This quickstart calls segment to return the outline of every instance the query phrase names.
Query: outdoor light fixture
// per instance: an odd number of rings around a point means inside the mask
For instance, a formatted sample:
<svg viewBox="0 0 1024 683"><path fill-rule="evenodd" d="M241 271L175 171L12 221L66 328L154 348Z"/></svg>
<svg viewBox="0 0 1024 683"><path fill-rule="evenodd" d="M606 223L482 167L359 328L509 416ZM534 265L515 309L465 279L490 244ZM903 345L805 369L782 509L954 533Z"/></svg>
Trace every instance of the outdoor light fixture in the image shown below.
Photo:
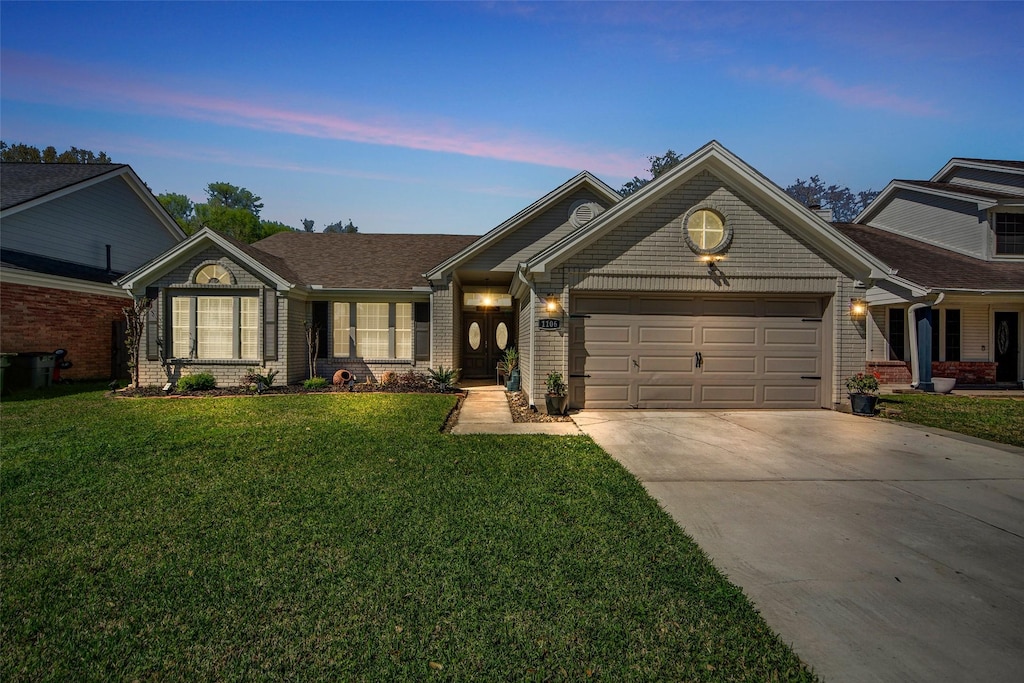
<svg viewBox="0 0 1024 683"><path fill-rule="evenodd" d="M546 304L546 308L547 312L552 313L556 312L558 309L558 302L556 297L551 296L547 298Z"/></svg>
<svg viewBox="0 0 1024 683"><path fill-rule="evenodd" d="M721 261L724 257L720 255L704 255L700 258L707 266L709 274L715 273L718 271L717 262Z"/></svg>
<svg viewBox="0 0 1024 683"><path fill-rule="evenodd" d="M850 304L850 313L851 317L861 317L865 315L867 311L867 306L865 301L857 299L851 299Z"/></svg>

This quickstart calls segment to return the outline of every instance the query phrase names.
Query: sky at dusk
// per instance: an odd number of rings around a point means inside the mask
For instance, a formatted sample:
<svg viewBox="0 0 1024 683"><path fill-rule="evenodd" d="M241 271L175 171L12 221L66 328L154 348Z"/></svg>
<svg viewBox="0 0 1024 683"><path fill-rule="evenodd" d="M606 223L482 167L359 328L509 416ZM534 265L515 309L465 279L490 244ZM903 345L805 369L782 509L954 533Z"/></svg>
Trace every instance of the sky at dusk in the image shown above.
<svg viewBox="0 0 1024 683"><path fill-rule="evenodd" d="M245 187L264 199L263 217L301 228L301 218L315 219L317 227L351 218L363 232L483 233L585 168L615 187L648 169L647 157L671 149L686 155L714 138L781 186L814 174L855 190L880 189L892 178L927 179L953 156L1024 160L1024 3L300 3L103 3L1 2L0 18L0 136L8 143L104 150L117 162L129 163L154 192L180 192L202 202L207 183L221 180Z"/></svg>

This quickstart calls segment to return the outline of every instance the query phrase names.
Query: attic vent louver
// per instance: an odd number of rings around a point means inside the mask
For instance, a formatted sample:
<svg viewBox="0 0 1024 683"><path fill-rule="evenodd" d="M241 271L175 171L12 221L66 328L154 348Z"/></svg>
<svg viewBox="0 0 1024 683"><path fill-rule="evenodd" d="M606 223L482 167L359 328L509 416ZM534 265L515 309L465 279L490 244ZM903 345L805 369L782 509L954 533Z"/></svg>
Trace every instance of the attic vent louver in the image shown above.
<svg viewBox="0 0 1024 683"><path fill-rule="evenodd" d="M602 206L595 202L580 201L573 204L569 213L569 221L576 227L581 227L590 221L604 210Z"/></svg>

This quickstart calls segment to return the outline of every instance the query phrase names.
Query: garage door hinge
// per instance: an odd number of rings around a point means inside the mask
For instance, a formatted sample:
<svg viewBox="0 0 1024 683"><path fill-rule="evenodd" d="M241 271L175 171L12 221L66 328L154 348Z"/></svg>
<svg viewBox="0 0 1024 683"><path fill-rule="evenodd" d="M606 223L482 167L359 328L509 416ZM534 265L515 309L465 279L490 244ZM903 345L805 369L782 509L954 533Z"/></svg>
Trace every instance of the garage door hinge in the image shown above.
<svg viewBox="0 0 1024 683"><path fill-rule="evenodd" d="M821 376L802 376L799 378L804 379L821 380Z"/></svg>
<svg viewBox="0 0 1024 683"><path fill-rule="evenodd" d="M572 378L590 378L591 376L592 375L586 374L576 374L570 373L569 377Z"/></svg>
<svg viewBox="0 0 1024 683"><path fill-rule="evenodd" d="M805 322L821 322L823 318L819 317L816 317L818 318L803 318L802 321Z"/></svg>
<svg viewBox="0 0 1024 683"><path fill-rule="evenodd" d="M569 318L589 318L592 316L589 314L571 314L570 313Z"/></svg>

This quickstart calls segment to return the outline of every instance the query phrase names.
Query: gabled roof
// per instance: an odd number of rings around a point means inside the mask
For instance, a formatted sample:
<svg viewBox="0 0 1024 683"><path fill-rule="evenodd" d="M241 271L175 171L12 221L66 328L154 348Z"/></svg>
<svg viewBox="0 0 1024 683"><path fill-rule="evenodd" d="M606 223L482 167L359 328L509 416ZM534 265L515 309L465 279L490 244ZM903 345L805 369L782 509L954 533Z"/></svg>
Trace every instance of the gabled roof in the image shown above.
<svg viewBox="0 0 1024 683"><path fill-rule="evenodd" d="M251 272L274 284L278 290L304 289L309 290L400 290L404 291L430 287L422 272L478 238L465 235L342 233L338 234L287 232L278 233L253 244L245 244L208 228L204 228L150 263L120 279L118 283L126 289L137 290L158 279L167 271L211 246L215 246L229 255Z"/></svg>
<svg viewBox="0 0 1024 683"><path fill-rule="evenodd" d="M760 208L800 230L803 237L813 244L834 263L841 264L858 279L881 279L889 276L888 266L834 229L831 225L788 195L779 187L716 141L711 141L635 193L593 219L582 228L536 255L520 268L520 272L538 274L547 272L580 250L602 237L624 221L657 201L699 173L707 170L723 180L733 184L758 204Z"/></svg>
<svg viewBox="0 0 1024 683"><path fill-rule="evenodd" d="M934 182L942 182L955 168L960 167L994 171L1017 175L1024 174L1024 161L1008 160L995 160L971 158L953 158L930 179Z"/></svg>
<svg viewBox="0 0 1024 683"><path fill-rule="evenodd" d="M622 197L619 193L588 171L583 171L556 188L486 233L465 248L424 273L428 279L433 280L448 274L475 257L554 205L563 198L583 187L587 186L613 203L621 201Z"/></svg>
<svg viewBox="0 0 1024 683"><path fill-rule="evenodd" d="M131 167L125 164L89 164L29 163L3 162L0 166L0 211L5 217L116 177L121 177L172 235L177 240L185 239L185 234Z"/></svg>
<svg viewBox="0 0 1024 683"><path fill-rule="evenodd" d="M251 249L277 258L297 275L298 283L325 289L405 290L430 286L423 273L476 241L479 237L466 235L346 233L334 234L320 233L280 232L253 244Z"/></svg>
<svg viewBox="0 0 1024 683"><path fill-rule="evenodd" d="M874 254L888 264L896 268L900 277L931 289L950 290L1006 291L1024 292L1024 262L995 262L978 259L880 229L858 224L838 223L834 226L841 232Z"/></svg>
<svg viewBox="0 0 1024 683"><path fill-rule="evenodd" d="M901 189L915 191L934 196L956 199L977 204L979 211L998 205L1017 204L1024 200L1024 193L1001 192L957 183L940 182L935 180L925 181L896 179L890 182L869 205L854 218L854 223L865 224L888 204L893 195Z"/></svg>

